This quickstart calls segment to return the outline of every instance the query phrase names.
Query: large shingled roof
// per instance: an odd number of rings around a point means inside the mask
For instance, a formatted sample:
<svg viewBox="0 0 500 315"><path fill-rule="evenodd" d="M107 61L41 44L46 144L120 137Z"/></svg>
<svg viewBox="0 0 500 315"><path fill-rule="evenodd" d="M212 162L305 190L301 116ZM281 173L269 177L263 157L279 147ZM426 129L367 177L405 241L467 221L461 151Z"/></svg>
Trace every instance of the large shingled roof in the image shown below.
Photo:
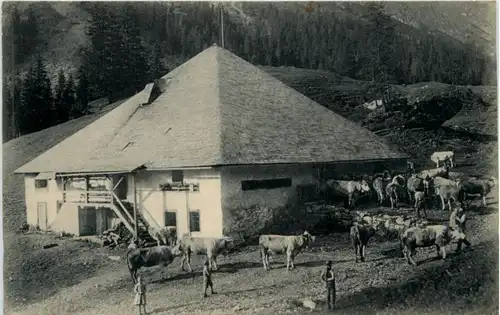
<svg viewBox="0 0 500 315"><path fill-rule="evenodd" d="M83 172L128 171L140 166L155 169L248 164L299 163L396 159L405 157L392 149L377 136L371 132L320 105L268 74L226 50L215 45L203 51L162 78L167 83L162 94L150 104L141 106L148 101L153 85L149 84L145 89L115 109L18 169L16 173L54 172L61 173Z"/></svg>

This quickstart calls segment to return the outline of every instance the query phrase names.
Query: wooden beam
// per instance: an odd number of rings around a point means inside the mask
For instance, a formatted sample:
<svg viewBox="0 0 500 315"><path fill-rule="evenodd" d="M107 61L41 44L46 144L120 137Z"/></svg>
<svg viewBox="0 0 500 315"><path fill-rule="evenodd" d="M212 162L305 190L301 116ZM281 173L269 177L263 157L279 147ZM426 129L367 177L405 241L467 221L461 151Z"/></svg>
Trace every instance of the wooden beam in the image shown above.
<svg viewBox="0 0 500 315"><path fill-rule="evenodd" d="M89 203L89 196L88 192L90 187L89 182L89 177L87 176L85 176L86 191L85 198L85 202L88 203Z"/></svg>
<svg viewBox="0 0 500 315"><path fill-rule="evenodd" d="M132 173L133 183L134 190L133 188L134 196L134 206L133 204L134 210L134 216L135 234L135 238L138 242L138 230L137 205L137 192L136 177L136 173L134 173L136 172Z"/></svg>
<svg viewBox="0 0 500 315"><path fill-rule="evenodd" d="M124 178L124 177L123 175L112 189L112 191L114 191L122 181Z"/></svg>

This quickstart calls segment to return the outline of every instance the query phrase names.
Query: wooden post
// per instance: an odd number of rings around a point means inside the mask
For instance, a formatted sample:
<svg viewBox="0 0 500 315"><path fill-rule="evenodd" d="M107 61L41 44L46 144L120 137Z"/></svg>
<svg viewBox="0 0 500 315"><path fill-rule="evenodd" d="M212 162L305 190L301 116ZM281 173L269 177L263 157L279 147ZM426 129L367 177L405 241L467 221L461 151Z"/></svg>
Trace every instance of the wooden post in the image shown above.
<svg viewBox="0 0 500 315"><path fill-rule="evenodd" d="M134 194L134 220L135 238L137 242L138 240L138 227L137 208L137 193L136 180L135 173L132 173L133 182L134 190L133 188Z"/></svg>
<svg viewBox="0 0 500 315"><path fill-rule="evenodd" d="M89 188L90 186L89 181L89 177L87 176L85 176L85 184L86 182L85 187L86 187L85 190L86 190L85 197L85 202L88 203L89 203Z"/></svg>

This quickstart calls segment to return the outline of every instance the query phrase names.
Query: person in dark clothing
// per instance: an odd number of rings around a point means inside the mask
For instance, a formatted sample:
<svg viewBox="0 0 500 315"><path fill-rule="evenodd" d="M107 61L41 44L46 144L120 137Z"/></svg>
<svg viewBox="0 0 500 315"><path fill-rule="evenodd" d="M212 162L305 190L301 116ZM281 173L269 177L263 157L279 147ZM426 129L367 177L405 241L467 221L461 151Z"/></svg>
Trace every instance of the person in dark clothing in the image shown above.
<svg viewBox="0 0 500 315"><path fill-rule="evenodd" d="M213 289L213 285L211 276L211 272L209 268L209 263L207 259L204 263L203 271L204 289L204 296L202 297L207 297L207 296L206 292L208 288L209 286L211 290L211 294L216 294Z"/></svg>
<svg viewBox="0 0 500 315"><path fill-rule="evenodd" d="M327 299L328 309L333 309L336 301L336 296L335 277L334 273L331 267L332 267L332 261L329 260L326 264L326 268L323 271L321 275L321 279L326 283L327 295Z"/></svg>

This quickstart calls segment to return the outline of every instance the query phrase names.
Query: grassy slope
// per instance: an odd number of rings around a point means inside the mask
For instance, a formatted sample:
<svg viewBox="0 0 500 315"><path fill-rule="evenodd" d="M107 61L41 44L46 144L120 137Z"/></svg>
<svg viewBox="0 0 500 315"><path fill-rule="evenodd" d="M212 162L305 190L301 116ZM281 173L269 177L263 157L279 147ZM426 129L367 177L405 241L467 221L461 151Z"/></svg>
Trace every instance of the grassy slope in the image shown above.
<svg viewBox="0 0 500 315"><path fill-rule="evenodd" d="M305 313L306 309L296 306L296 301L308 298L318 301L318 314L327 314L324 304L324 285L318 280L322 266L327 259L333 260L337 279L337 314L470 314L494 314L498 311L496 267L497 254L490 249L498 247L497 232L498 214L476 215L472 213L469 224L469 238L475 249L458 255L453 254L454 245L448 246L448 257L446 261L434 260L435 252L434 248L417 251L416 261L424 263L417 267L411 267L398 257L397 243L377 237L371 241L367 251L368 262L355 264L353 253L346 234L334 234L327 237L319 237L314 247L297 256L295 270L288 272L283 268L284 255L273 256L274 269L269 272L263 270L256 246L246 248L227 257L219 257L220 271L214 274L214 285L218 294L202 301L201 256L194 256L192 262L194 275L180 271L178 258L168 267L157 267L141 270L140 274L148 281L148 309L156 314L269 314ZM133 288L124 260L125 250L100 249L72 241L55 240L62 245L46 250L32 248L42 240L53 242L50 236L41 237L19 236L26 255L23 266L32 261L31 273L6 274L7 278L12 277L7 286L7 298L10 314L64 314L81 315L128 314L135 311L132 306ZM430 214L438 222L446 219L448 213L439 212ZM121 256L121 261L104 260L107 254ZM67 276L71 271L73 279ZM445 271L451 272L451 278ZM57 266L64 266L61 271Z"/></svg>

